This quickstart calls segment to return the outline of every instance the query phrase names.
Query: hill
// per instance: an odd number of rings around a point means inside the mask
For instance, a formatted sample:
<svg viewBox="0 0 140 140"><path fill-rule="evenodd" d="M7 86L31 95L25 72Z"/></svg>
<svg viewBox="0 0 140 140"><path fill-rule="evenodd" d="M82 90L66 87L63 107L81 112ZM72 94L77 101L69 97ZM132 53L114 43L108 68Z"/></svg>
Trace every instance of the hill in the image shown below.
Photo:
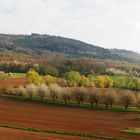
<svg viewBox="0 0 140 140"><path fill-rule="evenodd" d="M140 54L132 51L125 50L123 49L124 50L118 49L110 49L110 51L111 53L119 56L127 59L128 60L130 60L136 62L140 62Z"/></svg>
<svg viewBox="0 0 140 140"><path fill-rule="evenodd" d="M75 57L83 57L101 59L120 60L125 60L135 62L140 62L140 54L125 50L109 49L105 49L101 47L82 42L82 41L66 38L58 36L43 35L32 33L34 34L28 35L16 35L4 34L0 34L0 52L6 52L18 54L20 53L24 55L33 56L37 54L42 54L46 52L49 52L62 55L64 56Z"/></svg>
<svg viewBox="0 0 140 140"><path fill-rule="evenodd" d="M91 58L110 59L122 59L120 56L112 54L109 50L93 45L82 42L77 40L65 38L57 36L43 35L38 34L26 35L10 35L0 34L0 50L3 51L11 51L19 53L32 55L35 54L40 54L45 52L48 51L55 53L63 54L63 55L75 57L86 57Z"/></svg>

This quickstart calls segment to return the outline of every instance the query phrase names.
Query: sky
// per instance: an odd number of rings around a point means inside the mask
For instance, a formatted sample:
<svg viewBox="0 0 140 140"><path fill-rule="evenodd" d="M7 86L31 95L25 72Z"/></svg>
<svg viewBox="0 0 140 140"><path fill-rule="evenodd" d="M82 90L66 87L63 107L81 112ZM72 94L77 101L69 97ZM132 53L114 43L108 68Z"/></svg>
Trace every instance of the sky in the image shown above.
<svg viewBox="0 0 140 140"><path fill-rule="evenodd" d="M140 53L140 0L0 0L0 33L17 34L29 34L34 33L56 35L76 39L92 44L100 46L106 48L114 48L132 50Z"/></svg>

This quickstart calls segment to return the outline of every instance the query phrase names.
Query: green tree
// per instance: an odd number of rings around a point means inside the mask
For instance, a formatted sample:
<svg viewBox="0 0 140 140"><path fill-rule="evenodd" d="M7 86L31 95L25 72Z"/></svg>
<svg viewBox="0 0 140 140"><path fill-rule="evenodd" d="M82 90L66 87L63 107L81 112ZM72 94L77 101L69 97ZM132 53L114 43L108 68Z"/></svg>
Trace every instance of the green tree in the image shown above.
<svg viewBox="0 0 140 140"><path fill-rule="evenodd" d="M80 79L80 83L79 81L80 86L89 86L90 84L90 82L88 78L83 75L82 75Z"/></svg>
<svg viewBox="0 0 140 140"><path fill-rule="evenodd" d="M65 74L65 78L67 81L70 87L71 86L75 86L79 85L79 84L81 77L80 73L76 71L69 71L71 72L68 72Z"/></svg>

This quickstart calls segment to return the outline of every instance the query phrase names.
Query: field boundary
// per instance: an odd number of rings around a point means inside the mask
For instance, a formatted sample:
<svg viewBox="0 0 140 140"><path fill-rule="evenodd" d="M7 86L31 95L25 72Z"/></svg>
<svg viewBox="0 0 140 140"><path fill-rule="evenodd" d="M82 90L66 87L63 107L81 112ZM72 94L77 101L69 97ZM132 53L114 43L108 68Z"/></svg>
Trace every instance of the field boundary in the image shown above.
<svg viewBox="0 0 140 140"><path fill-rule="evenodd" d="M32 128L24 127L13 125L0 125L0 127L5 128L15 129L29 131L36 132L49 133L61 135L73 136L77 136L78 137L79 136L80 137L95 138L105 140L129 140L131 139L121 138L114 138L102 136L99 136L95 134L81 133L70 132L66 132L55 130L47 130Z"/></svg>

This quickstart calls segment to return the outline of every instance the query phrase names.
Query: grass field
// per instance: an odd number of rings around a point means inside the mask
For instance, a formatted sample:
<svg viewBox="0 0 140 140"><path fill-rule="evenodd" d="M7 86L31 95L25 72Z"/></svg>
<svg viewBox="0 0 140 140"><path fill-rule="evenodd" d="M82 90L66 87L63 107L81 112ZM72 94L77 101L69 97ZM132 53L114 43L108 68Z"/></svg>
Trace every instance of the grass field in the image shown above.
<svg viewBox="0 0 140 140"><path fill-rule="evenodd" d="M0 78L14 78L25 77L26 73L2 73L4 74L0 74Z"/></svg>

